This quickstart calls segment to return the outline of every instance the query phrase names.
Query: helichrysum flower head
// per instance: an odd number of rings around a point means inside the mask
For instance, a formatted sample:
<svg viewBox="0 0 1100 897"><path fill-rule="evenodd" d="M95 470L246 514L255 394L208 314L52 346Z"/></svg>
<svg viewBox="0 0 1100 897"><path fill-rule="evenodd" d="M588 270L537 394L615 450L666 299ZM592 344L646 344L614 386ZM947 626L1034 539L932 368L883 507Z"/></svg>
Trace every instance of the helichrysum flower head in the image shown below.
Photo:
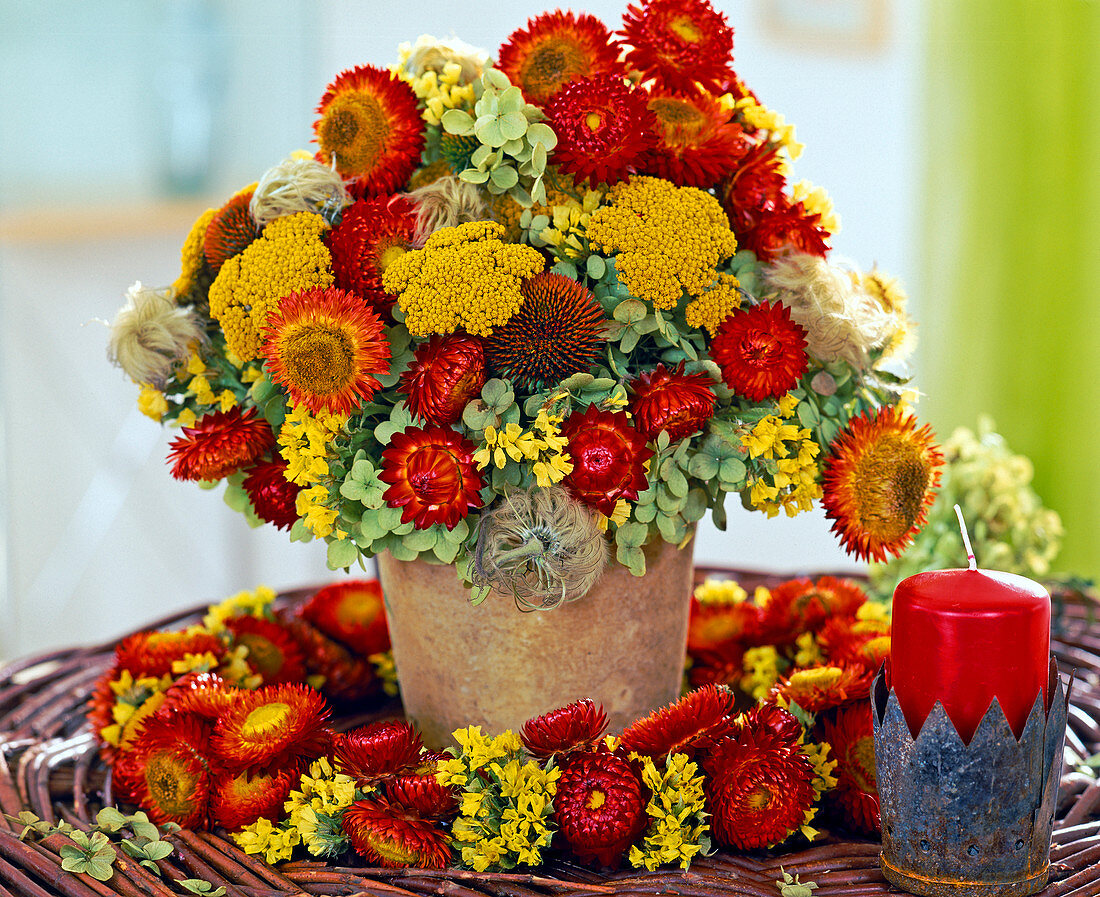
<svg viewBox="0 0 1100 897"><path fill-rule="evenodd" d="M830 800L839 807L846 822L852 827L866 834L874 835L880 831L880 819L874 746L874 739L870 701L851 703L838 709L834 717L821 719L821 739L830 745L836 761L836 787L830 793Z"/></svg>
<svg viewBox="0 0 1100 897"><path fill-rule="evenodd" d="M927 510L934 500L943 459L928 425L917 428L916 419L894 407L884 407L873 413L866 413L852 419L831 446L825 465L823 506L846 550L862 558L885 562L888 553L898 555L911 543L914 534L926 521Z"/></svg>
<svg viewBox="0 0 1100 897"><path fill-rule="evenodd" d="M473 461L474 446L460 434L450 428L437 426L425 429L410 427L392 437L388 448L383 451L383 469L379 479L390 485L383 496L389 506L402 508L402 523L412 521L415 527L423 529L440 522L451 530L473 509L482 506L480 491L485 485Z"/></svg>
<svg viewBox="0 0 1100 897"><path fill-rule="evenodd" d="M281 529L289 530L297 520L296 499L301 487L289 481L285 475L288 466L283 458L279 457L273 459L259 462L250 468L242 484L249 497L253 509L261 519Z"/></svg>
<svg viewBox="0 0 1100 897"><path fill-rule="evenodd" d="M238 773L223 773L214 778L211 789L210 811L213 823L232 831L240 829L254 822L261 817L277 822L282 818L283 804L292 787L298 783L299 776L295 768L266 774Z"/></svg>
<svg viewBox="0 0 1100 897"><path fill-rule="evenodd" d="M361 799L352 804L343 814L343 827L355 851L370 863L392 868L411 866L422 868L445 868L451 861L450 841L447 835L436 823L422 819L415 814L381 800Z"/></svg>
<svg viewBox="0 0 1100 897"><path fill-rule="evenodd" d="M257 415L254 408L243 413L238 406L226 412L216 411L199 418L193 427L183 427L183 435L171 441L168 459L172 466L172 474L176 479L199 481L216 481L259 462L274 446L274 436L267 421Z"/></svg>
<svg viewBox="0 0 1100 897"><path fill-rule="evenodd" d="M574 496L607 516L611 516L619 499L634 500L649 486L643 465L654 453L646 444L646 438L631 426L626 413L603 411L591 404L583 414L575 413L565 420L561 431L568 441L568 451L573 463L573 471L562 481Z"/></svg>
<svg viewBox="0 0 1100 897"><path fill-rule="evenodd" d="M627 727L622 734L622 745L624 749L644 756L659 757L678 752L691 754L729 733L731 729L729 715L733 707L734 695L729 689L710 685L693 690L679 700L657 710Z"/></svg>
<svg viewBox="0 0 1100 897"><path fill-rule="evenodd" d="M733 29L727 24L725 16L715 10L707 0L643 0L640 6L630 5L623 19L622 42L629 48L625 60L627 65L639 71L645 78L655 78L666 87L686 93L695 90L697 82L712 90L726 81L733 56Z"/></svg>
<svg viewBox="0 0 1100 897"><path fill-rule="evenodd" d="M399 391L408 396L409 411L430 424L448 425L458 420L468 402L479 397L486 379L484 343L480 338L460 333L446 335L434 335L415 349L413 360L401 377Z"/></svg>
<svg viewBox="0 0 1100 897"><path fill-rule="evenodd" d="M608 723L603 707L594 703L591 699L586 698L528 720L522 728L521 737L525 748L534 756L544 760L555 754L562 754L574 751L593 751L606 730Z"/></svg>
<svg viewBox="0 0 1100 897"><path fill-rule="evenodd" d="M648 108L654 114L656 141L646 158L645 171L680 185L707 189L719 183L727 173L733 170L750 145L740 126L730 120L729 110L712 94L698 90L684 94L652 87L649 92Z"/></svg>
<svg viewBox="0 0 1100 897"><path fill-rule="evenodd" d="M335 639L365 657L388 649L390 645L382 591L379 580L353 580L334 583L315 592L297 611L299 617L307 621L331 638Z"/></svg>
<svg viewBox="0 0 1100 897"><path fill-rule="evenodd" d="M581 859L595 861L605 866L617 866L627 849L644 831L649 821L645 811L647 800L638 773L627 760L612 753L584 751L570 754L564 763L555 798L555 814L561 834L570 850Z"/></svg>
<svg viewBox="0 0 1100 897"><path fill-rule="evenodd" d="M363 787L371 787L383 778L414 768L418 764L423 748L422 740L412 725L405 721L387 720L366 725L336 736L334 751L339 769Z"/></svg>
<svg viewBox="0 0 1100 897"><path fill-rule="evenodd" d="M752 401L782 396L795 386L809 366L804 330L792 321L789 310L780 303L763 302L751 308L737 311L723 321L710 345L710 355L722 370L723 381L736 393Z"/></svg>
<svg viewBox="0 0 1100 897"><path fill-rule="evenodd" d="M393 194L402 187L418 164L424 138L416 96L408 85L398 77L378 67L365 65L343 72L330 84L317 109L319 117L313 125L319 146L318 159L326 164L333 164L358 196Z"/></svg>
<svg viewBox="0 0 1100 897"><path fill-rule="evenodd" d="M632 394L630 408L636 428L648 439L655 439L662 430L668 432L670 440L677 441L698 432L713 415L716 397L711 388L712 380L705 374L684 374L682 365L671 371L661 364L649 371L644 371L629 384Z"/></svg>
<svg viewBox="0 0 1100 897"><path fill-rule="evenodd" d="M260 676L264 685L299 682L303 681L306 675L304 653L292 634L275 620L245 615L233 617L226 621L225 630L231 639L230 648L244 646L248 649L245 661L253 672Z"/></svg>
<svg viewBox="0 0 1100 897"><path fill-rule="evenodd" d="M624 72L618 60L618 51L606 26L592 15L558 10L529 19L526 28L516 29L502 46L498 54L497 68L505 73L513 84L519 86L528 102L541 106L560 88L568 82L598 74Z"/></svg>

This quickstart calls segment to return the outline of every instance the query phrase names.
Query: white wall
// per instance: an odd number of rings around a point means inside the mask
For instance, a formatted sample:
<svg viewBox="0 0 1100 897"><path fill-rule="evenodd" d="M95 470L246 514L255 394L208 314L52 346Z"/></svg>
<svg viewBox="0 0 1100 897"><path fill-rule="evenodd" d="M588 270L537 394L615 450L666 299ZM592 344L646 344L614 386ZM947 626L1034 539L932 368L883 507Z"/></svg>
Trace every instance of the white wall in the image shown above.
<svg viewBox="0 0 1100 897"><path fill-rule="evenodd" d="M308 144L313 108L328 79L345 66L392 61L397 43L422 33L455 34L491 50L545 5L507 6L496 1L379 3L344 0L263 4L257 0L57 3L0 0L0 140L6 161L0 176L0 508L6 535L0 546L0 658L111 638L169 612L265 582L277 588L322 581L328 576L320 547L293 544L273 529L251 530L213 494L171 480L163 461L169 435L134 411L135 388L104 360L105 329L130 281L168 284L177 274L179 246L196 212L256 177L290 150ZM865 268L876 262L917 289L914 231L919 63L917 0L835 0L826 6L808 0L719 1L735 28L736 68L764 102L788 116L807 148L794 173L829 189L844 222L835 250ZM852 567L816 513L789 520L732 514L729 533L701 530L696 557L703 562L792 571ZM584 7L615 28L625 4L600 0ZM878 11L886 18L878 40L858 37L860 18ZM200 200L160 205L188 187L197 187ZM214 89L182 90L192 76Z"/></svg>

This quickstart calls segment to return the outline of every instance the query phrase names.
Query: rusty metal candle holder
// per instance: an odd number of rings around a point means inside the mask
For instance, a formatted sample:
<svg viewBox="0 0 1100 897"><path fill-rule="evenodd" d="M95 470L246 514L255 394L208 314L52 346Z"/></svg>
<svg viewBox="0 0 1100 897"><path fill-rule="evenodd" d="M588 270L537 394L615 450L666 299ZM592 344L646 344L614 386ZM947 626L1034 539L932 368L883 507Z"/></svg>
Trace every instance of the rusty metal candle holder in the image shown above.
<svg viewBox="0 0 1100 897"><path fill-rule="evenodd" d="M1069 686L1063 686L1052 657L1048 682L1049 712L1039 694L1017 741L996 698L992 703L969 744L965 745L941 704L937 702L914 740L894 692L888 686L882 669L872 685L874 737L883 840L880 866L887 881L912 893L936 897L1019 897L1041 891L1048 881L1051 838L1066 727Z"/></svg>

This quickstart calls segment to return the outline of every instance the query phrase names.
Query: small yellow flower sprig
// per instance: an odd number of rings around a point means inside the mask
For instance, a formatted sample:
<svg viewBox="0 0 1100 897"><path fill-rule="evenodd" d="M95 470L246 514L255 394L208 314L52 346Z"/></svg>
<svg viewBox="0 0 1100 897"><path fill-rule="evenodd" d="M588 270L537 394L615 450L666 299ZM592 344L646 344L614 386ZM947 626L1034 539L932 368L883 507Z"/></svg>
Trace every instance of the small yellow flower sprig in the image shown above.
<svg viewBox="0 0 1100 897"><path fill-rule="evenodd" d="M290 859L296 846L301 843L301 836L296 828L282 824L277 825L265 817L259 817L256 821L238 832L232 833L231 837L246 854L261 854L265 861L270 865Z"/></svg>
<svg viewBox="0 0 1100 897"><path fill-rule="evenodd" d="M111 680L109 686L115 697L115 702L111 709L113 723L100 730L98 734L105 743L118 747L136 732L138 723L156 711L164 703L166 690L174 683L174 677L170 675L159 677L140 677L135 679L129 670L123 668L116 679Z"/></svg>
<svg viewBox="0 0 1100 897"><path fill-rule="evenodd" d="M815 742L806 740L804 731L799 743L801 752L809 759L814 771L814 777L811 782L814 792L814 799L810 807L806 812L800 829L804 836L811 842L820 832L810 825L819 810L822 794L836 786L837 780L833 774L838 764L837 760L828 758L832 747L828 742Z"/></svg>
<svg viewBox="0 0 1100 897"><path fill-rule="evenodd" d="M482 446L473 456L480 470L492 464L495 468L503 470L510 460L514 462L530 462L530 471L534 474L537 486L547 488L559 482L572 471L573 466L565 449L568 441L560 435L560 427L563 417L559 415L551 415L545 408L540 410L530 428L525 430L516 423L507 423L500 428L490 425L484 430Z"/></svg>
<svg viewBox="0 0 1100 897"><path fill-rule="evenodd" d="M798 399L789 393L778 401L779 415L770 414L763 417L740 439L750 458L750 501L753 507L763 511L770 517L776 516L782 508L790 518L812 508L812 502L822 496L817 458L821 448L812 437L811 430L786 422L794 413Z"/></svg>
<svg viewBox="0 0 1100 897"><path fill-rule="evenodd" d="M339 494L329 464L337 457L333 444L334 440L343 433L347 415L334 414L322 409L317 415L312 415L303 407L291 408L282 425L278 438L280 453L287 463L286 479L305 488L297 495L296 508L300 524L310 533L321 538L335 534L338 539L346 539L347 533L334 527L338 517Z"/></svg>
<svg viewBox="0 0 1100 897"><path fill-rule="evenodd" d="M734 109L737 116L745 126L753 130L762 130L768 132L770 141L779 144L784 147L790 160L795 160L801 155L804 145L795 140L795 129L793 125L786 123L784 116L767 108L751 97L746 96L736 101Z"/></svg>
<svg viewBox="0 0 1100 897"><path fill-rule="evenodd" d="M520 220L521 226L528 228L534 245L548 247L557 258L571 260L585 259L591 252L586 235L587 226L593 213L601 206L603 195L601 191L586 190L581 201L568 196L564 202L551 206L550 215L523 215Z"/></svg>
<svg viewBox="0 0 1100 897"><path fill-rule="evenodd" d="M699 772L698 766L682 753L668 755L661 770L651 758L632 754L632 758L642 763L642 780L652 793L646 811L651 820L641 841L630 848L628 858L632 866L654 871L660 866L675 863L685 870L696 855L709 853L711 845L709 836L703 784L704 778Z"/></svg>
<svg viewBox="0 0 1100 897"><path fill-rule="evenodd" d="M519 737L511 730L495 737L482 735L480 727L472 726L452 733L462 750L453 759L440 761L436 775L441 784L461 789L460 814L452 825L452 835L459 849L462 865L479 872L491 869L507 870L520 865L535 866L542 862L542 850L550 846L554 830L552 819L554 797L560 772L551 761L544 767L534 760L524 761Z"/></svg>
<svg viewBox="0 0 1100 897"><path fill-rule="evenodd" d="M780 658L776 648L770 645L748 648L743 655L742 664L744 674L740 687L758 701L764 699L780 677L780 662L785 668L788 664Z"/></svg>

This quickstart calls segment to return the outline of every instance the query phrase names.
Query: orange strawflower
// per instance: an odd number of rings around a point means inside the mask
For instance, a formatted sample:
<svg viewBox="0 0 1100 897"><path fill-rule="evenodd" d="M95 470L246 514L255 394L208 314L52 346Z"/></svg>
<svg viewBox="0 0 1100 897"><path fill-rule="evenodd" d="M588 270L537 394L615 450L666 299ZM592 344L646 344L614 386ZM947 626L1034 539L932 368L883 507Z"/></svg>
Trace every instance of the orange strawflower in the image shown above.
<svg viewBox="0 0 1100 897"><path fill-rule="evenodd" d="M671 372L661 363L649 371L644 371L628 385L632 394L630 406L635 428L648 439L655 439L662 430L667 430L671 441L675 442L699 431L713 415L716 397L710 385L713 381L705 373L684 374L682 363Z"/></svg>
<svg viewBox="0 0 1100 897"><path fill-rule="evenodd" d="M211 752L228 771L284 769L303 759L313 759L325 753L331 743L332 733L326 727L330 712L321 694L302 684L284 684L264 687L256 691L243 691L238 699L223 714L211 739Z"/></svg>
<svg viewBox="0 0 1100 897"><path fill-rule="evenodd" d="M398 390L408 396L408 407L413 414L430 424L449 425L459 420L467 403L479 397L486 379L484 342L481 338L462 333L444 335L436 334L415 349L413 360L401 377Z"/></svg>
<svg viewBox="0 0 1100 897"><path fill-rule="evenodd" d="M257 775L248 773L217 775L212 782L210 800L210 815L214 823L230 831L236 831L255 822L262 817L278 823L283 814L283 805L290 792L300 781L300 772L295 768Z"/></svg>
<svg viewBox="0 0 1100 897"><path fill-rule="evenodd" d="M342 825L355 851L369 863L391 868L415 867L422 868L444 868L449 865L451 857L448 837L440 827L398 807L376 800L364 799L352 803L343 814Z"/></svg>
<svg viewBox="0 0 1100 897"><path fill-rule="evenodd" d="M299 616L327 635L364 657L388 650L390 643L381 586L379 580L353 580L329 585L316 592L297 611Z"/></svg>
<svg viewBox="0 0 1100 897"><path fill-rule="evenodd" d="M271 685L304 681L306 675L304 652L291 633L277 622L248 615L230 617L225 622L226 629L232 635L232 647L243 645L249 650L245 660L250 669L261 676L263 685Z"/></svg>
<svg viewBox="0 0 1100 897"><path fill-rule="evenodd" d="M258 517L280 529L289 530L297 520L296 504L298 494L303 487L289 481L286 477L287 463L280 456L272 459L261 461L250 468L242 484Z"/></svg>
<svg viewBox="0 0 1100 897"><path fill-rule="evenodd" d="M917 429L915 418L891 405L853 418L833 443L824 464L823 507L845 549L863 560L886 561L888 553L899 556L912 541L914 534L925 523L940 480L943 458L928 424Z"/></svg>
<svg viewBox="0 0 1100 897"><path fill-rule="evenodd" d="M870 702L864 701L839 708L834 719L825 718L821 721L822 739L832 746L832 755L837 761L836 775L837 785L830 793L831 800L840 807L845 820L849 825L863 833L873 835L881 830L874 746L874 738Z"/></svg>
<svg viewBox="0 0 1100 897"><path fill-rule="evenodd" d="M625 58L627 65L641 72L644 78L656 78L660 84L671 90L687 93L696 89L696 82L711 90L717 90L730 75L729 67L733 58L733 32L724 15L716 11L707 0L646 0L639 6L628 6L621 33L624 42L630 48Z"/></svg>
<svg viewBox="0 0 1100 897"><path fill-rule="evenodd" d="M134 678L147 676L158 677L173 673L172 664L183 659L186 654L200 655L210 653L218 660L225 654L225 647L217 637L207 632L182 630L178 631L144 631L127 636L115 648L115 668L128 670Z"/></svg>
<svg viewBox="0 0 1100 897"><path fill-rule="evenodd" d="M573 470L562 481L574 497L610 518L619 500L633 501L648 488L648 479L643 465L655 452L646 446L647 439L630 425L628 416L623 412L601 411L593 402L583 414L574 411L561 426L560 434L567 439L567 451L573 463Z"/></svg>
<svg viewBox="0 0 1100 897"><path fill-rule="evenodd" d="M713 95L697 90L683 95L665 90L651 89L648 107L656 119L656 142L646 159L646 172L665 179L679 186L689 186L707 189L716 185L733 169L749 147L749 142L740 126L730 120L730 114Z"/></svg>
<svg viewBox="0 0 1100 897"><path fill-rule="evenodd" d="M270 425L252 409L245 412L238 405L227 411L216 411L200 417L192 427L183 427L182 435L171 442L168 460L172 465L172 474L176 479L198 481L216 481L255 464L274 448L275 440Z"/></svg>
<svg viewBox="0 0 1100 897"><path fill-rule="evenodd" d="M677 701L655 711L648 716L634 722L622 732L621 741L623 749L656 759L679 752L691 755L730 733L733 727L729 717L733 709L734 695L729 689L712 685L707 685L692 691Z"/></svg>

